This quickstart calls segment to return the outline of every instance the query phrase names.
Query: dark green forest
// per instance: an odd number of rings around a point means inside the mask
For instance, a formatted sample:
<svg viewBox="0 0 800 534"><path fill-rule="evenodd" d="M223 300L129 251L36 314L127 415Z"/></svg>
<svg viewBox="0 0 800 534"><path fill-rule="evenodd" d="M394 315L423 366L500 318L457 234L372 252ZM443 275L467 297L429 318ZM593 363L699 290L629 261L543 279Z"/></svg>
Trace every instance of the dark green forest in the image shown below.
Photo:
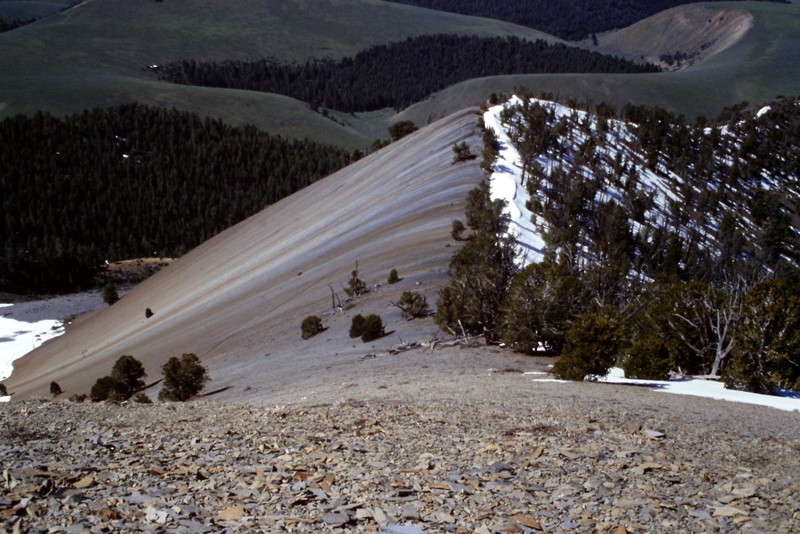
<svg viewBox="0 0 800 534"><path fill-rule="evenodd" d="M636 22L666 9L693 2L693 0L507 0L500 2L488 2L484 0L388 0L394 2L455 13L496 19L514 23L546 32L566 40L580 40L602 32L626 27ZM789 3L789 0L755 0L759 1L774 1L778 3Z"/></svg>
<svg viewBox="0 0 800 534"><path fill-rule="evenodd" d="M341 149L307 141L289 141L251 127L234 127L189 113L130 104L108 109L95 109L61 119L42 113L5 119L0 124L0 192L3 216L0 220L0 290L16 292L63 292L93 285L98 266L103 262L135 257L180 255L221 231L349 163L349 154Z"/></svg>
<svg viewBox="0 0 800 534"><path fill-rule="evenodd" d="M321 107L347 112L368 111L391 107L399 110L423 99L434 92L468 79L502 74L579 72L623 73L657 72L659 68L560 44L549 44L542 40L532 42L516 38L481 38L473 36L429 35L367 49L353 57L339 60L319 59L300 64L282 64L270 59L249 62L229 60L219 64L186 60L168 64L155 69L161 79L182 84L261 91L287 95L308 103L314 109Z"/></svg>

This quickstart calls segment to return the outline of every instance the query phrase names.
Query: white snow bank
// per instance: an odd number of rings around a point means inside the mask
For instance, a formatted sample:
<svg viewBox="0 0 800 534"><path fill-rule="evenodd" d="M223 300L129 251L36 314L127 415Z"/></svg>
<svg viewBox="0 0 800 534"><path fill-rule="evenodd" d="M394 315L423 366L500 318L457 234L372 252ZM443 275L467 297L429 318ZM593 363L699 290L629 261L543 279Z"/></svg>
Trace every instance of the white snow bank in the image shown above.
<svg viewBox="0 0 800 534"><path fill-rule="evenodd" d="M773 396L726 389L722 382L698 379L673 379L665 381L630 379L624 377L624 370L616 367L611 369L608 375L598 380L598 382L614 384L648 386L656 390L675 394L686 395L751 404L770 407L786 411L793 411L800 412L800 393L788 390L778 390L782 396ZM536 381L550 381L565 382L560 380L546 379L532 379Z"/></svg>
<svg viewBox="0 0 800 534"><path fill-rule="evenodd" d="M522 162L519 153L513 146L508 135L500 123L500 115L506 105L512 105L520 101L516 96L509 103L495 106L489 109L484 115L484 122L486 127L493 130L498 139L500 146L498 158L494 166L495 170L490 177L491 200L501 199L507 202L506 212L509 216L509 232L517 245L517 251L523 259L523 263L527 264L540 261L543 257L544 253L545 242L533 222L533 213L525 207L529 197L526 189L522 183Z"/></svg>
<svg viewBox="0 0 800 534"><path fill-rule="evenodd" d="M61 320L42 320L30 323L12 319L6 316L14 307L10 304L0 304L0 381L7 379L13 372L13 361L23 356L39 346L47 340L62 334L64 330ZM10 396L0 397L0 402L6 402L10 400Z"/></svg>

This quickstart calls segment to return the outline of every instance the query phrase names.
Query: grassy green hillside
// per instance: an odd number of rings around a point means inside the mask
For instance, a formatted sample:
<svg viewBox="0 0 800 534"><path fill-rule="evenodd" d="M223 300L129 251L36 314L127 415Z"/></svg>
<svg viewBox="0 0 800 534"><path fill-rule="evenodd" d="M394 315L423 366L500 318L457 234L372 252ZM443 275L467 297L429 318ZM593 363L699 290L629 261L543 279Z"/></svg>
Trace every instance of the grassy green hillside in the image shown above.
<svg viewBox="0 0 800 534"><path fill-rule="evenodd" d="M49 0L45 1L37 0L0 0L0 20L11 21L17 20L24 21L41 18L55 13L77 2L73 0Z"/></svg>
<svg viewBox="0 0 800 534"><path fill-rule="evenodd" d="M471 80L452 87L404 111L399 117L424 123L461 107L466 103L476 103L492 92L512 92L515 87L523 86L535 91L546 91L562 98L572 97L593 102L604 101L619 106L629 102L661 106L688 116L704 115L714 116L725 106L745 100L755 103L766 101L778 95L800 95L800 5L731 2L725 3L702 4L710 9L728 9L743 10L753 15L753 27L735 44L681 71L640 75L596 75L592 74L503 76ZM696 13L694 5L674 9L676 13Z"/></svg>
<svg viewBox="0 0 800 534"><path fill-rule="evenodd" d="M194 0L155 2L151 0L88 0L74 8L0 36L0 116L46 110L58 115L96 106L108 106L133 100L152 105L173 106L235 123L250 122L279 134L302 137L308 135L325 142L334 139L347 146L364 147L364 136L374 139L371 129L375 120L354 119L351 126L342 126L308 110L301 103L270 95L175 86L158 81L142 67L182 59L215 60L273 57L296 62L313 57L347 57L368 46L431 33L458 33L484 36L511 35L533 39L556 40L541 33L507 23L438 12L372 0L229 0L223 3Z"/></svg>
<svg viewBox="0 0 800 534"><path fill-rule="evenodd" d="M181 86L160 82L142 67L182 59L212 60L272 57L294 61L323 56L345 57L372 45L399 40L410 36L434 33L458 33L484 36L514 35L531 39L552 37L513 24L428 10L376 0L231 0L227 2L127 0L89 0L77 6L0 36L0 117L43 110L61 114L133 101L188 110L236 124L251 123L280 135L331 142L350 148L364 148L394 120L407 117L421 125L485 99L491 92L510 92L519 85L561 96L622 105L628 102L658 105L689 115L714 115L724 106L744 100L759 102L781 94L800 94L800 6L794 5L737 2L707 4L707 9L742 9L753 16L753 26L738 42L678 72L649 75L556 74L491 77L461 83L439 93L396 116L387 111L368 114L334 114L338 123L310 110L304 103L286 97L254 92ZM627 33L602 37L608 51L620 53L620 42L671 24L669 18L659 13L660 20L622 30ZM693 5L675 9L678 17L704 17L706 12ZM658 44L669 49L668 38Z"/></svg>

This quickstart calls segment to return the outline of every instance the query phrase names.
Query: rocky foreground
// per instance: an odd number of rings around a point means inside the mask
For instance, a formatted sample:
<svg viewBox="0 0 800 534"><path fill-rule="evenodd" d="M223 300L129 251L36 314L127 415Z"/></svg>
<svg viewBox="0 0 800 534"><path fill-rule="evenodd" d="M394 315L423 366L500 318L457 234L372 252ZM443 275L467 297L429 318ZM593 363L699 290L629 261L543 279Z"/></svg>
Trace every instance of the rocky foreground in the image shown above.
<svg viewBox="0 0 800 534"><path fill-rule="evenodd" d="M366 396L295 405L263 407L206 402L160 405L77 404L41 401L13 402L0 406L0 532L324 532L377 531L394 533L597 532L800 532L798 457L800 453L800 415L769 409L662 394L638 388L584 384L534 383L512 369L483 376L454 376L447 383Z"/></svg>

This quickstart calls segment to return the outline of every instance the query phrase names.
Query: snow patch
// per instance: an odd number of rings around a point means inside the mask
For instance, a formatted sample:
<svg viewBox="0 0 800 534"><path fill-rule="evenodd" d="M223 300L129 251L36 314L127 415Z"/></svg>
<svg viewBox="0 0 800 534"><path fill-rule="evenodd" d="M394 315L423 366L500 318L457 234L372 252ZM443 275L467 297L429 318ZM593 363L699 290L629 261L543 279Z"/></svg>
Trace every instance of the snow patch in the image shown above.
<svg viewBox="0 0 800 534"><path fill-rule="evenodd" d="M616 367L611 369L608 375L597 380L601 383L627 385L646 386L661 392L683 395L687 395L769 407L786 411L800 412L800 393L789 390L778 390L780 396L764 395L741 391L726 389L721 381L698 379L673 379L665 381L633 379L625 378L624 371L620 368ZM552 379L533 379L533 381L552 382L562 383L567 381Z"/></svg>
<svg viewBox="0 0 800 534"><path fill-rule="evenodd" d="M500 148L498 158L494 166L494 170L490 178L491 200L501 199L507 203L506 212L510 219L508 231L516 245L517 251L525 264L541 261L544 255L544 240L533 222L535 216L526 206L529 196L522 182L522 164L520 155L513 146L507 133L500 123L500 115L506 105L499 105L491 108L484 115L485 126L493 130L499 142ZM518 97L513 97L507 105L520 104Z"/></svg>
<svg viewBox="0 0 800 534"><path fill-rule="evenodd" d="M0 318L0 381L7 379L13 372L13 361L21 357L36 348L49 339L59 336L64 332L63 323L59 320L43 320L30 323L12 319L6 316L13 308L13 304L0 304L0 308L3 308L3 314ZM10 397L0 397L0 402L9 401Z"/></svg>

